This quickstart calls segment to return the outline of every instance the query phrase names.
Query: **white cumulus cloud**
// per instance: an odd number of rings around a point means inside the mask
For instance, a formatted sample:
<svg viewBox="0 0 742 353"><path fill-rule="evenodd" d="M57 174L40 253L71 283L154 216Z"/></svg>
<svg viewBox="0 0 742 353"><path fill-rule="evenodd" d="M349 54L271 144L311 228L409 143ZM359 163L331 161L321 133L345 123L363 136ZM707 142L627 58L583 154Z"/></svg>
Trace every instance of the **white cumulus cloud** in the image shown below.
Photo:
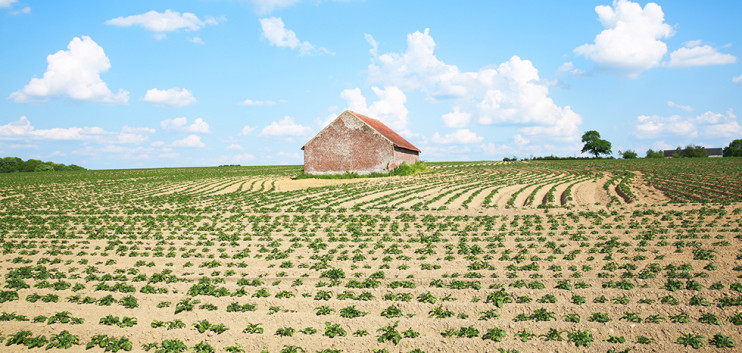
<svg viewBox="0 0 742 353"><path fill-rule="evenodd" d="M300 41L295 32L285 27L285 25L281 18L275 17L258 19L261 25L263 37L267 39L271 45L278 47L284 47L299 50L300 55L315 54L332 54L324 48L317 48L312 44L306 41Z"/></svg>
<svg viewBox="0 0 742 353"><path fill-rule="evenodd" d="M67 47L68 50L61 50L54 54L47 56L47 69L42 78L32 78L30 82L20 90L12 93L10 97L16 102L26 102L45 101L48 97L59 96L66 96L73 99L79 100L101 102L116 104L127 104L129 99L129 92L121 89L115 94L110 91L106 83L101 79L100 74L109 70L111 66L109 59L102 48L88 36L74 37Z"/></svg>
<svg viewBox="0 0 742 353"><path fill-rule="evenodd" d="M637 117L637 123L634 134L639 138L655 138L663 136L678 136L690 138L695 138L699 136L709 138L732 137L742 135L742 129L733 110L729 109L726 113L717 113L709 111L696 116L688 116L674 115L667 117L652 115L653 116L643 115Z"/></svg>
<svg viewBox="0 0 742 353"><path fill-rule="evenodd" d="M734 77L733 76L732 80L735 84L742 85L742 75Z"/></svg>
<svg viewBox="0 0 742 353"><path fill-rule="evenodd" d="M346 101L348 109L357 113L371 117L380 121L399 133L407 136L411 135L407 126L407 119L408 111L405 106L406 96L402 90L395 86L387 86L383 88L372 87L372 91L379 98L369 106L365 98L361 92L360 88L348 89L342 91L340 97Z"/></svg>
<svg viewBox="0 0 742 353"><path fill-rule="evenodd" d="M248 135L253 132L256 128L248 125L245 125L242 129L238 136L244 136Z"/></svg>
<svg viewBox="0 0 742 353"><path fill-rule="evenodd" d="M111 132L99 127L80 127L36 129L25 115L17 120L4 125L0 125L0 140L65 140L94 142L102 144L138 144L146 142L151 134L155 133L154 129L142 127L133 127L125 126L118 132Z"/></svg>
<svg viewBox="0 0 742 353"><path fill-rule="evenodd" d="M453 128L463 128L469 125L471 114L469 113L460 111L460 107L456 106L453 111L443 115L442 119L446 127Z"/></svg>
<svg viewBox="0 0 742 353"><path fill-rule="evenodd" d="M188 31L196 31L208 24L217 24L218 20L211 17L207 17L203 20L194 14L186 12L182 13L168 9L161 13L153 10L142 14L114 18L105 22L107 24L122 27L140 26L150 31L156 32L156 39L164 39L165 32L169 32L184 29Z"/></svg>
<svg viewBox="0 0 742 353"><path fill-rule="evenodd" d="M296 123L292 117L286 115L282 120L273 122L261 130L259 136L266 137L294 137L307 136L312 134L313 130L309 127Z"/></svg>
<svg viewBox="0 0 742 353"><path fill-rule="evenodd" d="M683 105L678 104L672 101L668 101L667 103L669 107L673 107L688 112L692 112L693 110L693 108L691 106Z"/></svg>
<svg viewBox="0 0 742 353"><path fill-rule="evenodd" d="M164 120L160 122L160 126L165 130L174 131L180 131L196 133L210 133L209 125L202 118L198 118L190 125L188 125L187 117L178 117Z"/></svg>
<svg viewBox="0 0 742 353"><path fill-rule="evenodd" d="M636 78L642 72L660 65L661 60L667 52L667 45L661 40L674 35L674 28L665 22L664 15L661 7L655 3L647 3L643 9L639 4L626 0L615 0L612 6L599 5L595 9L601 23L606 29L596 36L593 44L585 44L574 49L574 52L593 61L600 67L618 72L631 78Z"/></svg>
<svg viewBox="0 0 742 353"><path fill-rule="evenodd" d="M484 138L480 136L468 129L458 129L452 133L441 136L438 132L434 133L433 137L431 139L433 143L444 144L468 144L481 142Z"/></svg>
<svg viewBox="0 0 742 353"><path fill-rule="evenodd" d="M165 90L160 90L156 88L148 89L142 101L164 106L183 107L194 104L197 100L189 89L175 87Z"/></svg>
<svg viewBox="0 0 742 353"><path fill-rule="evenodd" d="M737 62L737 58L730 54L720 53L717 48L714 48L709 45L701 45L700 41L692 41L685 43L685 46L675 51L670 54L670 61L665 64L669 67L676 68L699 66L706 66L715 65L732 64Z"/></svg>
<svg viewBox="0 0 742 353"><path fill-rule="evenodd" d="M531 141L518 134L517 134L513 136L513 139L516 144L521 145L521 146L529 143Z"/></svg>
<svg viewBox="0 0 742 353"><path fill-rule="evenodd" d="M486 66L475 72L463 72L457 66L446 63L437 58L434 52L436 44L427 28L424 32L415 32L407 35L407 50L401 53L378 53L378 44L369 34L365 39L372 44L372 63L368 66L369 81L397 87L404 91L420 91L426 94L430 100L454 100L460 110L471 114L476 112L479 123L484 125L497 124L517 124L526 125L518 131L524 135L537 135L561 141L573 141L579 139L579 126L583 119L568 106L558 106L549 96L549 84L539 77L538 71L530 61L513 55L508 61L496 66ZM462 116L448 116L448 123L463 125Z"/></svg>
<svg viewBox="0 0 742 353"><path fill-rule="evenodd" d="M203 148L205 145L201 140L199 136L194 134L190 134L192 135L188 135L185 139L177 140L172 143L172 146L177 147Z"/></svg>

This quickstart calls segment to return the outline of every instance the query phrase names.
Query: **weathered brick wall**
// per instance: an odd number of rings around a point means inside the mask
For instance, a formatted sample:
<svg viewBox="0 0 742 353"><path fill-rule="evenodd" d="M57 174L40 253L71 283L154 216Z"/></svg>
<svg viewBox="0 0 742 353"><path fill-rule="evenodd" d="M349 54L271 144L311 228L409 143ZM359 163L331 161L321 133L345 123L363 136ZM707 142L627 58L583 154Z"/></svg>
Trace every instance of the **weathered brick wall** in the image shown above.
<svg viewBox="0 0 742 353"><path fill-rule="evenodd" d="M419 155L417 152L395 147L394 150L394 155L395 167L400 165L404 162L408 164L413 164L419 160Z"/></svg>
<svg viewBox="0 0 742 353"><path fill-rule="evenodd" d="M394 154L393 147L389 141L359 119L349 113L344 113L308 143L304 146L304 172L312 174L329 174L351 172L356 172L360 174L366 174L374 172L385 172L392 168L394 161Z"/></svg>

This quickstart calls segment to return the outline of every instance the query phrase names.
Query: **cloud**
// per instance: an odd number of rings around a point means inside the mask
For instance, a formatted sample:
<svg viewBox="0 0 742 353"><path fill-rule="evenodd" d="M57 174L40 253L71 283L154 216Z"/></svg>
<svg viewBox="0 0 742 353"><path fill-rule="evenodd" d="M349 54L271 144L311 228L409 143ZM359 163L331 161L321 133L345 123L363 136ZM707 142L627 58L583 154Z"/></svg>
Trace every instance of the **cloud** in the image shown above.
<svg viewBox="0 0 742 353"><path fill-rule="evenodd" d="M217 158L218 164L241 164L249 162L254 160L257 158L253 155L248 153L240 153L242 154L237 154L221 156Z"/></svg>
<svg viewBox="0 0 742 353"><path fill-rule="evenodd" d="M20 15L24 14L26 15L31 14L31 10L33 10L29 7L24 7L21 9L16 11L12 11L11 14L14 15Z"/></svg>
<svg viewBox="0 0 742 353"><path fill-rule="evenodd" d="M263 128L259 135L262 137L295 137L312 135L313 131L310 127L304 126L294 122L293 117L287 116L279 121L275 121Z"/></svg>
<svg viewBox="0 0 742 353"><path fill-rule="evenodd" d="M453 111L443 115L442 119L446 127L451 128L463 128L469 125L471 114L464 112L460 111L460 107L455 106Z"/></svg>
<svg viewBox="0 0 742 353"><path fill-rule="evenodd" d="M242 129L238 136L244 136L248 135L253 132L256 128L257 127L252 127L248 125L245 125Z"/></svg>
<svg viewBox="0 0 742 353"><path fill-rule="evenodd" d="M679 68L697 66L704 66L730 64L737 62L737 58L730 54L719 53L717 48L714 48L709 45L701 45L700 41L685 42L685 46L675 51L670 54L670 61L665 63L667 67L675 68Z"/></svg>
<svg viewBox="0 0 742 353"><path fill-rule="evenodd" d="M427 28L424 32L415 32L407 35L407 50L401 53L378 53L377 44L370 35L366 40L373 44L372 61L368 68L369 81L397 87L403 91L422 91L431 101L452 100L463 111L470 113L477 112L478 122L483 125L500 124L516 124L527 125L518 131L525 135L536 135L562 141L574 141L579 139L579 126L583 119L568 106L557 106L549 96L549 84L540 78L538 71L530 61L513 55L508 61L496 66L486 66L475 72L463 72L455 65L448 64L438 59L434 52L436 44Z"/></svg>
<svg viewBox="0 0 742 353"><path fill-rule="evenodd" d="M78 100L101 102L116 104L127 104L129 99L129 92L121 89L115 95L111 92L105 82L100 78L100 74L109 70L111 66L110 62L103 49L88 36L74 37L67 46L68 50L61 50L54 54L47 56L47 69L42 78L34 78L22 89L13 93L9 96L16 102L28 102L45 101L48 97L63 96Z"/></svg>
<svg viewBox="0 0 742 353"><path fill-rule="evenodd" d="M680 136L688 138L695 138L699 136L709 138L732 137L742 135L742 128L738 122L732 108L725 113L717 113L709 111L696 116L687 116L673 115L669 117L665 117L654 115L650 116L644 115L637 117L637 124L635 128L635 136L639 138L656 138L662 136Z"/></svg>
<svg viewBox="0 0 742 353"><path fill-rule="evenodd" d="M0 8L9 8L13 6L13 4L17 2L17 0L0 0Z"/></svg>
<svg viewBox="0 0 742 353"><path fill-rule="evenodd" d="M189 41L195 44L199 44L201 45L205 44L203 40L199 37L197 36L192 37L194 38L189 39Z"/></svg>
<svg viewBox="0 0 742 353"><path fill-rule="evenodd" d="M664 14L661 7L654 3L649 3L642 9L641 5L627 0L614 0L613 7L602 5L595 8L601 23L606 29L596 36L593 44L585 44L573 49L576 54L582 55L596 63L599 67L625 75L630 78L636 78L642 72L659 65L667 50L667 45L661 40L674 35L674 29L668 24L664 22Z"/></svg>
<svg viewBox="0 0 742 353"><path fill-rule="evenodd" d="M197 101L193 96L191 90L176 87L165 90L160 90L155 88L147 90L145 95L143 101L163 106L180 107L184 107L196 103Z"/></svg>
<svg viewBox="0 0 742 353"><path fill-rule="evenodd" d="M270 106L275 105L278 103L277 102L269 100L262 100L264 101L257 100L245 99L245 100L237 104L240 104L238 105L253 106Z"/></svg>
<svg viewBox="0 0 742 353"><path fill-rule="evenodd" d="M281 18L275 17L258 19L261 25L263 37L267 39L271 45L278 47L284 47L292 49L299 49L300 55L315 54L334 54L323 48L315 48L315 46L308 42L299 40L295 32L286 28Z"/></svg>
<svg viewBox="0 0 742 353"><path fill-rule="evenodd" d="M198 118L189 126L188 126L186 130L190 132L199 133L209 133L209 126L202 118Z"/></svg>
<svg viewBox="0 0 742 353"><path fill-rule="evenodd" d="M531 141L518 134L517 134L513 136L513 139L516 144L521 145L521 146L529 143Z"/></svg>
<svg viewBox="0 0 742 353"><path fill-rule="evenodd" d="M150 128L141 128L125 126L118 132L110 132L98 127L81 127L38 129L34 127L26 116L22 116L17 120L4 125L0 125L0 140L49 140L86 141L104 144L137 144L146 142L150 134L154 134L155 130Z"/></svg>
<svg viewBox="0 0 742 353"><path fill-rule="evenodd" d="M244 149L241 145L237 144L231 144L224 149L226 150L242 150Z"/></svg>
<svg viewBox="0 0 742 353"><path fill-rule="evenodd" d="M407 126L407 117L408 111L405 106L406 96L402 90L395 86L385 86L384 88L372 87L372 91L379 98L369 106L365 98L362 94L360 88L349 89L343 90L340 95L346 102L349 110L371 117L380 121L399 133L407 136L411 135Z"/></svg>
<svg viewBox="0 0 742 353"><path fill-rule="evenodd" d="M693 108L691 106L683 105L676 104L676 103L672 101L668 101L667 104L670 107L678 108L679 109L688 112L692 112L693 110Z"/></svg>
<svg viewBox="0 0 742 353"><path fill-rule="evenodd" d="M174 141L172 144L173 147L181 147L198 148L202 148L206 146L201 140L199 136L194 134L192 134L183 139Z"/></svg>
<svg viewBox="0 0 742 353"><path fill-rule="evenodd" d="M742 85L742 75L734 77L733 76L732 80L735 84Z"/></svg>
<svg viewBox="0 0 742 353"><path fill-rule="evenodd" d="M260 15L268 14L277 9L278 9L290 6L300 1L301 0L250 0L253 4L255 12Z"/></svg>
<svg viewBox="0 0 742 353"><path fill-rule="evenodd" d="M156 39L164 39L164 32L170 32L184 29L187 31L196 31L208 24L213 25L217 24L218 20L212 17L207 17L203 20L199 19L195 14L186 12L181 13L167 9L162 13L153 10L142 14L123 17L119 17L106 21L105 24L123 27L139 26L153 32L156 32Z"/></svg>
<svg viewBox="0 0 742 353"><path fill-rule="evenodd" d="M468 144L481 142L484 139L468 129L460 129L448 134L443 137L437 132L433 135L432 139L431 139L433 143L444 144Z"/></svg>
<svg viewBox="0 0 742 353"><path fill-rule="evenodd" d="M182 131L196 133L210 133L209 125L201 118L197 118L191 125L187 125L187 117L178 117L164 120L160 122L160 126L165 130L174 131Z"/></svg>
<svg viewBox="0 0 742 353"><path fill-rule="evenodd" d="M577 69L575 68L573 63L571 62L564 62L557 70L557 75L567 73L573 76L579 76L585 73L583 70Z"/></svg>

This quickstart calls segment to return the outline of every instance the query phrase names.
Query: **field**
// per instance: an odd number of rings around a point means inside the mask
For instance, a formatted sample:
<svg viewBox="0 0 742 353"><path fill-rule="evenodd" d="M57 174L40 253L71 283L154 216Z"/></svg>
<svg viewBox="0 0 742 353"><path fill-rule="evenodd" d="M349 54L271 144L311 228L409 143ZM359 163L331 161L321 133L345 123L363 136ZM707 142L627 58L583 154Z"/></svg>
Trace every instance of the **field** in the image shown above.
<svg viewBox="0 0 742 353"><path fill-rule="evenodd" d="M60 350L79 351L226 352L545 352L588 351L593 352L736 351L742 344L742 166L740 158L706 159L430 163L432 172L404 177L337 180L291 179L302 167L229 167L10 174L0 176L0 352Z"/></svg>

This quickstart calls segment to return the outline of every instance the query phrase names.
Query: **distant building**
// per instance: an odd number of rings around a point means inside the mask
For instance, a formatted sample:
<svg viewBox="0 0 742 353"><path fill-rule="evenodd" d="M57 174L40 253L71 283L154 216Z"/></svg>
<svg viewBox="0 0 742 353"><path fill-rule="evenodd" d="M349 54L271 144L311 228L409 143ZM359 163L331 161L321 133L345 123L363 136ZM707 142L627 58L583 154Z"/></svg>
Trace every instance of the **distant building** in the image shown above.
<svg viewBox="0 0 742 353"><path fill-rule="evenodd" d="M707 153L708 151L709 157L723 157L723 149L721 148L706 148Z"/></svg>
<svg viewBox="0 0 742 353"><path fill-rule="evenodd" d="M707 152L709 157L713 158L718 157L723 157L723 149L721 148L704 148ZM663 154L665 158L673 158L677 152L677 150L664 150Z"/></svg>
<svg viewBox="0 0 742 353"><path fill-rule="evenodd" d="M310 174L339 174L349 172L361 174L368 174L376 172L389 172L404 162L411 164L418 161L420 150L384 124L379 121L351 111L345 111L302 147L304 154L304 172Z"/></svg>

